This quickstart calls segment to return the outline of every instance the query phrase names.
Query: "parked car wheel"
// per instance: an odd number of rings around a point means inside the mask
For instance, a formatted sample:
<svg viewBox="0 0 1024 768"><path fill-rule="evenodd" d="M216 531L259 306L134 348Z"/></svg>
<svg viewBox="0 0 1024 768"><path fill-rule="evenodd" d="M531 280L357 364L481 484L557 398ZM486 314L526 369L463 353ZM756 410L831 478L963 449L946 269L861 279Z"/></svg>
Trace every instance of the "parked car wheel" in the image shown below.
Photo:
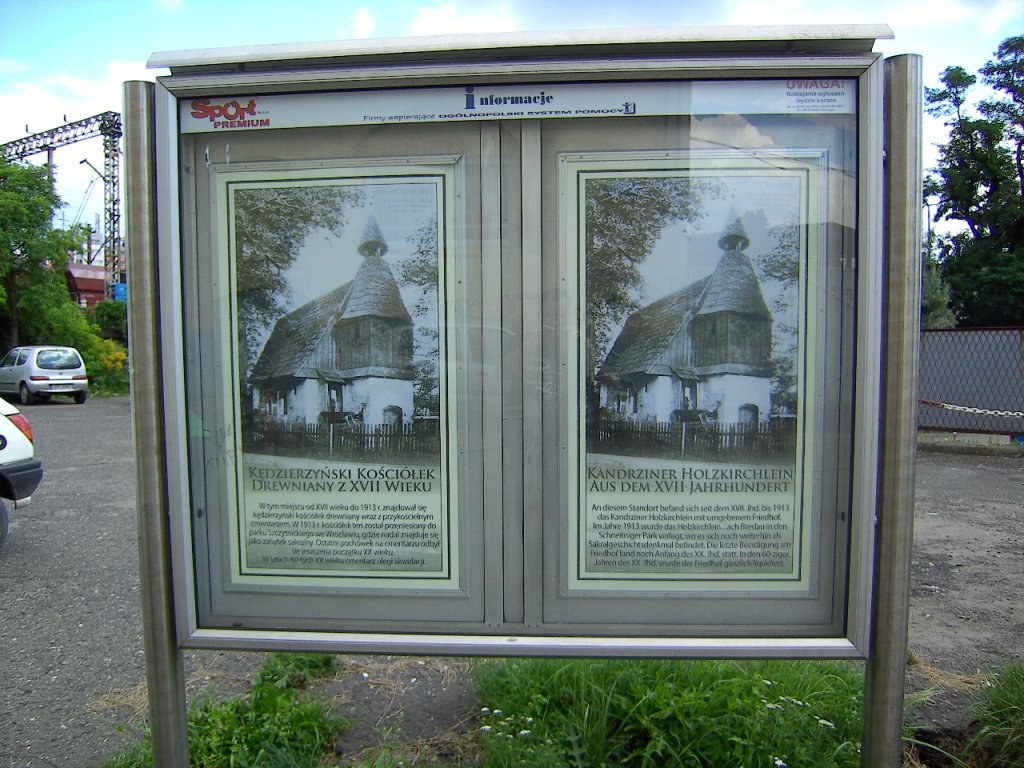
<svg viewBox="0 0 1024 768"><path fill-rule="evenodd" d="M73 397L75 402L80 405L85 403L87 399L87 392L83 390L75 393Z"/></svg>
<svg viewBox="0 0 1024 768"><path fill-rule="evenodd" d="M0 550L2 550L7 540L9 523L9 515L6 507L1 500L0 503Z"/></svg>
<svg viewBox="0 0 1024 768"><path fill-rule="evenodd" d="M34 401L34 397L26 383L22 382L19 386L19 399L21 404L26 405L32 404Z"/></svg>

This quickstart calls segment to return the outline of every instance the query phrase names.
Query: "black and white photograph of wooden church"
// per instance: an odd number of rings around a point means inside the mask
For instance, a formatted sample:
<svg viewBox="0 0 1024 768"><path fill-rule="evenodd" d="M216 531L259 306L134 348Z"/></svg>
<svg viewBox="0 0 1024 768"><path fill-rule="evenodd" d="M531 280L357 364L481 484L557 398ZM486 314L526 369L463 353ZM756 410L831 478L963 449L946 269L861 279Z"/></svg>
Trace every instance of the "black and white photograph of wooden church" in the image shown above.
<svg viewBox="0 0 1024 768"><path fill-rule="evenodd" d="M700 416L726 422L752 424L768 419L771 409L771 353L773 320L752 265L745 253L749 240L738 217L734 214L717 242L722 254L712 274L645 306L629 316L598 373L601 406L613 417L626 420L664 422L693 420Z"/></svg>
<svg viewBox="0 0 1024 768"><path fill-rule="evenodd" d="M797 320L800 247L799 195L793 195L784 178L727 180L703 187L660 184L668 194L690 196L693 204L676 207L676 221L664 221L648 252L631 259L636 275L632 306L616 322L606 323L603 338L588 340L597 353L588 367L587 448L591 453L718 461L792 461L797 409ZM588 260L588 278L600 279L600 274ZM588 288L588 301L593 303L601 288ZM756 245L747 229L755 231Z"/></svg>
<svg viewBox="0 0 1024 768"><path fill-rule="evenodd" d="M244 447L247 452L346 461L431 463L439 459L438 309L437 304L438 261L437 186L429 183L401 183L310 186L297 185L247 190L236 205L238 302L240 389Z"/></svg>
<svg viewBox="0 0 1024 768"><path fill-rule="evenodd" d="M368 220L358 248L362 261L353 279L278 319L249 378L253 400L268 417L313 424L325 419L341 417L367 425L400 425L413 417L412 321L391 270L384 258L388 248L375 217Z"/></svg>

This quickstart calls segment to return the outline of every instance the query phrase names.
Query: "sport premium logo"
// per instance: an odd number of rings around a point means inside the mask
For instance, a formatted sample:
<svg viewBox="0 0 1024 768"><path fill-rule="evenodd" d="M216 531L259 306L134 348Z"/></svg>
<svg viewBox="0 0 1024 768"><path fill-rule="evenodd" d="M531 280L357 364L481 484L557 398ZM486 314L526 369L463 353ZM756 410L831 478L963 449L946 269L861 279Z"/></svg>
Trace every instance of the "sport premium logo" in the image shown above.
<svg viewBox="0 0 1024 768"><path fill-rule="evenodd" d="M256 118L256 99L250 99L244 107L239 101L235 100L219 103L212 103L210 99L194 99L190 104L192 117L199 119L206 118L210 120L214 129L270 127L271 122L269 118Z"/></svg>

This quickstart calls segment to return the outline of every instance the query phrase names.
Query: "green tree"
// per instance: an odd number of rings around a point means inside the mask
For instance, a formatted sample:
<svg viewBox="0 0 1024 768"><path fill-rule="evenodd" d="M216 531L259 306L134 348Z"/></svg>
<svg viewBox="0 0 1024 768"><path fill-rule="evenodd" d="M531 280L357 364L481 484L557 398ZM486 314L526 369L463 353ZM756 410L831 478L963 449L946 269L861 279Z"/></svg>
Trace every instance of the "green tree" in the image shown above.
<svg viewBox="0 0 1024 768"><path fill-rule="evenodd" d="M979 79L959 66L946 68L940 77L942 87L925 89L929 114L946 117L950 138L940 149L938 165L926 183L938 199L935 220L953 223L959 230L938 236L936 244L943 277L950 290L950 303L962 326L1024 325L1024 36L1007 38L999 45L994 58L979 70L983 81L994 95L972 108L969 95Z"/></svg>
<svg viewBox="0 0 1024 768"><path fill-rule="evenodd" d="M284 303L288 289L285 273L294 262L307 237L318 229L340 236L346 224L345 210L363 205L364 194L356 188L336 185L264 187L237 190L234 194L234 221L239 333L241 369L246 376L255 363L259 345L275 321L285 313Z"/></svg>
<svg viewBox="0 0 1024 768"><path fill-rule="evenodd" d="M76 347L84 358L93 392L117 394L127 391L126 354L123 344L101 337L100 330L69 297L66 274L69 253L82 245L82 231L54 229L51 224L53 212L61 206L45 168L0 162L0 330L10 346L26 343L56 344Z"/></svg>
<svg viewBox="0 0 1024 768"><path fill-rule="evenodd" d="M80 245L82 237L81 231L53 229L52 216L61 204L44 167L16 164L0 161L0 327L0 333L7 346L15 346L28 337L21 328L27 317L43 315L49 308L68 300L66 284L66 270L69 252Z"/></svg>
<svg viewBox="0 0 1024 768"><path fill-rule="evenodd" d="M610 347L614 328L624 322L627 316L638 308L643 278L638 266L645 261L666 226L673 222L691 222L700 216L701 193L706 191L706 185L688 178L647 176L588 179L585 188L586 236L586 318L591 356L588 366L592 372L597 360L602 360Z"/></svg>
<svg viewBox="0 0 1024 768"><path fill-rule="evenodd" d="M126 302L107 300L96 303L89 311L89 315L92 322L97 325L104 337L118 340L127 343L127 307Z"/></svg>
<svg viewBox="0 0 1024 768"><path fill-rule="evenodd" d="M773 314L771 372L771 400L773 409L795 413L797 409L797 373L795 368L798 352L798 321L797 314L799 290L800 255L800 227L792 223L774 226L769 229L772 246L766 251L758 256L755 263L762 283L775 282L778 288L771 309Z"/></svg>
<svg viewBox="0 0 1024 768"><path fill-rule="evenodd" d="M124 395L128 390L126 345L115 340L103 337L99 326L91 323L85 313L70 298L65 287L63 298L39 312L33 311L25 317L25 337L32 342L71 346L78 349L84 360L90 382L90 390L93 394Z"/></svg>
<svg viewBox="0 0 1024 768"><path fill-rule="evenodd" d="M438 309L438 224L435 216L407 238L413 247L413 253L397 265L398 281L402 286L416 288L412 309L416 323L414 337L413 366L415 371L414 388L414 408L417 413L437 416L440 412L440 393L438 359L439 352Z"/></svg>

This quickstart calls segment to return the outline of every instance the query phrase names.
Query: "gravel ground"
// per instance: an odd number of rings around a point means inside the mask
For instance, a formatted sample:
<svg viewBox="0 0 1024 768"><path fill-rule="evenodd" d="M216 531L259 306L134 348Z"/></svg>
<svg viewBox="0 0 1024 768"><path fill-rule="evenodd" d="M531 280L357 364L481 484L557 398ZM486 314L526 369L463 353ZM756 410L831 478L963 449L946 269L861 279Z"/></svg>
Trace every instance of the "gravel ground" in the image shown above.
<svg viewBox="0 0 1024 768"><path fill-rule="evenodd" d="M931 690L930 701L911 711L911 721L921 725L946 728L964 726L971 719L967 705L982 676L1024 655L1024 459L1016 456L975 453L920 452L917 471L914 544L912 567L910 647L912 654L908 688L913 691Z"/></svg>
<svg viewBox="0 0 1024 768"><path fill-rule="evenodd" d="M141 642L129 406L127 398L91 399L87 404L51 403L26 408L47 474L30 507L13 511L9 544L0 556L0 632L6 651L0 655L0 768L95 768L135 736L145 709L144 662ZM908 676L908 690L933 689L932 701L912 711L913 721L923 725L953 725L966 721L965 706L982 673L1024 654L1024 503L1024 464L1019 457L927 452L919 453L913 570L911 648L918 662ZM346 657L339 675L321 688L354 723L337 745L347 760L384 741L405 740L442 754L458 748L457 734L471 725L477 707L464 660L440 658ZM243 691L263 654L208 651L186 654L188 690Z"/></svg>

